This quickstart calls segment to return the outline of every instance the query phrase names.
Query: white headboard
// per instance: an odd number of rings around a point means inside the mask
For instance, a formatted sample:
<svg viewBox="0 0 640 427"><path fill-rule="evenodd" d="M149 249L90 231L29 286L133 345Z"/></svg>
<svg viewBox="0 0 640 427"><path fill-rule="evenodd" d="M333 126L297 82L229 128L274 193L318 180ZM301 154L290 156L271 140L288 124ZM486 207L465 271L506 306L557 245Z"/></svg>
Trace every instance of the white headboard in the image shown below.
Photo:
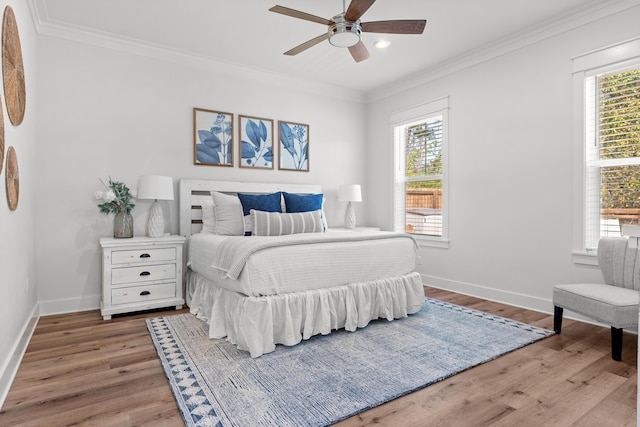
<svg viewBox="0 0 640 427"><path fill-rule="evenodd" d="M314 184L255 183L245 182L217 181L201 180L181 179L179 187L179 196L180 234L188 238L193 234L198 233L202 227L202 212L201 208L202 200L210 196L210 191L216 191L226 193L236 193L267 194L279 191L284 191L299 194L315 194L322 193L322 186Z"/></svg>

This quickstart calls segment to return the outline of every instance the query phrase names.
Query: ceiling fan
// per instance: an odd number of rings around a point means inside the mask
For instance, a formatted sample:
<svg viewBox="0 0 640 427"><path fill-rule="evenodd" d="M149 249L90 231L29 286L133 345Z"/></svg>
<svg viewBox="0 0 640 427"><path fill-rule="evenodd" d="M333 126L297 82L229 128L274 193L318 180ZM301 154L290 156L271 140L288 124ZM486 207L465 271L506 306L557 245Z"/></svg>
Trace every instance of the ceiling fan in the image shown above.
<svg viewBox="0 0 640 427"><path fill-rule="evenodd" d="M426 20L393 20L369 22L361 22L360 18L377 0L352 0L349 6L345 11L345 0L343 0L343 12L330 19L326 19L300 11L277 5L269 9L269 11L309 21L327 25L329 29L326 33L305 42L284 53L291 56L296 55L310 48L323 41L328 39L331 44L338 47L347 47L356 62L362 61L370 57L368 50L362 41L362 32L398 34L422 34L426 24Z"/></svg>

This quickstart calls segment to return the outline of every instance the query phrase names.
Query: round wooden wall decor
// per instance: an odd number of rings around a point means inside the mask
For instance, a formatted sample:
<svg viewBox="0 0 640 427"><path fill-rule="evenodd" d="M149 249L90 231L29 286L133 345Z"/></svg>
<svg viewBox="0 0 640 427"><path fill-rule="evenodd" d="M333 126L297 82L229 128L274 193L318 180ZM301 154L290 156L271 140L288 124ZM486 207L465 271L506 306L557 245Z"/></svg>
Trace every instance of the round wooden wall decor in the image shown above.
<svg viewBox="0 0 640 427"><path fill-rule="evenodd" d="M26 93L23 61L18 29L14 14L11 6L6 6L4 13L2 35L2 61L5 99L7 110L11 123L16 126L21 124L25 113Z"/></svg>
<svg viewBox="0 0 640 427"><path fill-rule="evenodd" d="M4 161L4 151L5 147L4 134L4 121L2 112L2 108L0 106L0 172L2 172Z"/></svg>
<svg viewBox="0 0 640 427"><path fill-rule="evenodd" d="M6 190L9 207L12 211L16 210L18 204L19 194L19 179L18 166L16 154L14 147L10 146L7 152L6 169L5 173L6 177Z"/></svg>

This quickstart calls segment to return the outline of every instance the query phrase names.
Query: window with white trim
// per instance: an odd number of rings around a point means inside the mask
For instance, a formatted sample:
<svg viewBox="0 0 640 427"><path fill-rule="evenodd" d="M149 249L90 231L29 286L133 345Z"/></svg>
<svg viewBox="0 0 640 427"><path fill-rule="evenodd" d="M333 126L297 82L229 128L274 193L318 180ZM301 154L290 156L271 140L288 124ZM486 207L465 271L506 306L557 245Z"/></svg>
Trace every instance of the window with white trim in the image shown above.
<svg viewBox="0 0 640 427"><path fill-rule="evenodd" d="M640 216L640 63L636 66L597 74L585 78L586 122L585 137L586 169L586 246L588 250L595 249L600 237L621 236L621 224L638 224Z"/></svg>
<svg viewBox="0 0 640 427"><path fill-rule="evenodd" d="M447 164L446 160L447 142L448 98L443 98L414 108L393 114L392 121L395 152L394 225L395 231L402 231L434 241L446 241L447 237L447 179Z"/></svg>
<svg viewBox="0 0 640 427"><path fill-rule="evenodd" d="M582 250L588 253L596 251L598 241L601 237L620 236L622 224L639 224L640 216L640 55L640 38L574 59L574 75L577 90L580 84L582 103L582 128L577 132L581 140L583 157L582 232Z"/></svg>

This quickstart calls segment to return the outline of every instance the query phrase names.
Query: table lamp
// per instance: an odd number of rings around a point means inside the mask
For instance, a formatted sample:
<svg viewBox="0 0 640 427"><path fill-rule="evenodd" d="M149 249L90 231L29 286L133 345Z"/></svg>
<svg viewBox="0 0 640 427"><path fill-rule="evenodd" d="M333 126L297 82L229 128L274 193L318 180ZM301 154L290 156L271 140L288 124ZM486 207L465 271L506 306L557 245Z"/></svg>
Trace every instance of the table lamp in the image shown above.
<svg viewBox="0 0 640 427"><path fill-rule="evenodd" d="M150 210L147 225L147 236L156 238L164 236L165 223L162 211L157 200L174 200L173 181L172 177L147 175L139 177L137 189L137 199L149 199L154 200Z"/></svg>
<svg viewBox="0 0 640 427"><path fill-rule="evenodd" d="M344 224L345 228L350 229L355 229L356 221L355 211L353 207L352 202L362 202L361 185L351 184L348 185L343 185L339 186L338 195L338 200L348 202L347 207L345 214L345 220Z"/></svg>

